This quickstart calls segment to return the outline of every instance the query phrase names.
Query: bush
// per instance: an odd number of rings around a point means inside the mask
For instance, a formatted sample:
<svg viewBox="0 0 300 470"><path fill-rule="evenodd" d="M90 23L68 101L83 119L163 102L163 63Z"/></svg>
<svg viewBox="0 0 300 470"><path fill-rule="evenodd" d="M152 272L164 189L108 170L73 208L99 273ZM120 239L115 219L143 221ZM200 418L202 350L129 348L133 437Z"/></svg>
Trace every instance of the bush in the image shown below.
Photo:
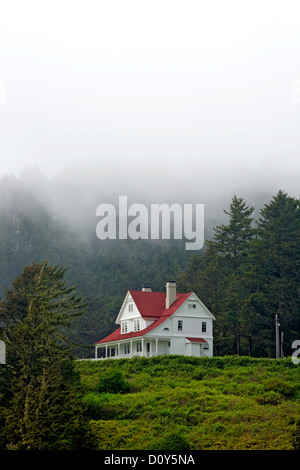
<svg viewBox="0 0 300 470"><path fill-rule="evenodd" d="M152 446L151 450L185 450L189 450L190 446L188 442L184 436L181 433L177 432L172 432L166 434Z"/></svg>
<svg viewBox="0 0 300 470"><path fill-rule="evenodd" d="M286 398L292 398L296 396L298 392L296 387L292 384L282 379L274 377L271 378L265 382L265 386L266 390L272 390L285 397Z"/></svg>
<svg viewBox="0 0 300 470"><path fill-rule="evenodd" d="M120 370L110 369L109 370L102 372L100 375L99 381L96 387L96 391L99 393L103 393L107 392L114 393L127 393L129 390L129 384Z"/></svg>

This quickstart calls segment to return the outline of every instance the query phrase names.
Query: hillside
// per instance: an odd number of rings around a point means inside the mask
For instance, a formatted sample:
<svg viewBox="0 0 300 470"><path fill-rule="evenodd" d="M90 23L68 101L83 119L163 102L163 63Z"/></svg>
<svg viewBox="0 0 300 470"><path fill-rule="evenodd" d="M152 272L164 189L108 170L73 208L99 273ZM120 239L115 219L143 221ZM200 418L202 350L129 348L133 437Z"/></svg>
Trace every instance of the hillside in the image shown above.
<svg viewBox="0 0 300 470"><path fill-rule="evenodd" d="M275 357L275 316L279 317L282 355L291 356L291 345L299 338L300 322L300 292L299 288L300 270L300 202L281 191L262 207L259 219L255 221L255 213L262 204L261 199L256 207L248 206L243 198L233 196L230 206L224 209L224 218L219 213L205 209L205 248L196 252L185 250L184 241L179 239L111 239L100 240L96 235L97 218L96 209L100 201L113 201L115 196L113 192L105 194L100 186L95 192L90 188L89 197L77 190L74 181L70 186L63 180L50 181L31 172L17 178L7 176L0 179L0 297L4 296L13 279L20 274L25 266L46 261L51 265L66 268L66 279L87 302L86 312L71 325L66 333L74 345L73 351L76 358L89 358L93 356L93 343L115 330L115 320L128 289L139 290L143 284L150 284L153 291L163 291L168 279L176 279L179 292L195 292L217 319L214 325L214 354L220 356L230 355L260 357ZM213 227L215 213L217 225Z"/></svg>
<svg viewBox="0 0 300 470"><path fill-rule="evenodd" d="M282 450L300 449L300 368L289 359L277 360L227 356L228 357L200 358L177 356L164 356L160 357L97 361L78 361L76 367L81 376L87 415L90 421L93 440L98 450ZM102 385L100 391L96 391L100 376ZM122 392L115 393L119 386Z"/></svg>

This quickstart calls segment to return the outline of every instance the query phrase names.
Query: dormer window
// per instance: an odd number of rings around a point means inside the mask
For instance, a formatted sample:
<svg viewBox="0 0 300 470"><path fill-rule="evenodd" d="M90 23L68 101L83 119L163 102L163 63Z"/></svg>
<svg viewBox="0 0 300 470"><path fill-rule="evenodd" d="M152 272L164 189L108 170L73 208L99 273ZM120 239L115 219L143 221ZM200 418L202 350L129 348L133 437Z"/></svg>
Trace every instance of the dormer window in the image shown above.
<svg viewBox="0 0 300 470"><path fill-rule="evenodd" d="M135 319L134 322L134 331L140 331L140 321L139 319Z"/></svg>
<svg viewBox="0 0 300 470"><path fill-rule="evenodd" d="M121 332L122 334L127 333L127 322L122 322L121 325Z"/></svg>

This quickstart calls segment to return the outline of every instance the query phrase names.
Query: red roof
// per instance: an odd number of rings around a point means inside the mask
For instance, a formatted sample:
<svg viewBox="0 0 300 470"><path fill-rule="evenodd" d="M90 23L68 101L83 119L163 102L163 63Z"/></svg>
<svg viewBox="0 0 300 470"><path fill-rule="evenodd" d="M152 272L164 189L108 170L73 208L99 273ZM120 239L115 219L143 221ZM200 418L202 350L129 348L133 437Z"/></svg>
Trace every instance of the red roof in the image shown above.
<svg viewBox="0 0 300 470"><path fill-rule="evenodd" d="M134 291L130 290L129 292L133 299L140 313L143 318L157 318L162 314L165 309L165 305L166 295L165 293L156 292L152 292ZM178 293L177 298L179 294Z"/></svg>
<svg viewBox="0 0 300 470"><path fill-rule="evenodd" d="M116 331L94 344L104 343L128 339L143 336L154 329L165 321L187 300L191 293L183 294L178 293L176 296L176 301L167 309L165 306L166 293L136 291L129 291L140 313L143 318L152 318L154 321L151 325L144 329L139 331L122 334L120 326Z"/></svg>
<svg viewBox="0 0 300 470"><path fill-rule="evenodd" d="M203 339L203 338L187 337L186 338L186 339L193 343L206 343L208 342Z"/></svg>

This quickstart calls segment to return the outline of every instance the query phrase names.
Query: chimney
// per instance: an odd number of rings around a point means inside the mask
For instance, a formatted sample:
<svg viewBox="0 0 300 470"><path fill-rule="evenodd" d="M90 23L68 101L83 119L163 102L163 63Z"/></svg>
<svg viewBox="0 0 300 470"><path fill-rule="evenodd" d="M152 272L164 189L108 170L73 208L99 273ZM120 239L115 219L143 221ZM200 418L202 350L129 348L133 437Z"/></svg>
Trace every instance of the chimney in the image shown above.
<svg viewBox="0 0 300 470"><path fill-rule="evenodd" d="M152 292L152 288L150 286L146 285L145 285L143 286L142 287L142 292Z"/></svg>
<svg viewBox="0 0 300 470"><path fill-rule="evenodd" d="M168 281L166 284L166 308L168 308L173 304L176 299L176 282L174 281Z"/></svg>

